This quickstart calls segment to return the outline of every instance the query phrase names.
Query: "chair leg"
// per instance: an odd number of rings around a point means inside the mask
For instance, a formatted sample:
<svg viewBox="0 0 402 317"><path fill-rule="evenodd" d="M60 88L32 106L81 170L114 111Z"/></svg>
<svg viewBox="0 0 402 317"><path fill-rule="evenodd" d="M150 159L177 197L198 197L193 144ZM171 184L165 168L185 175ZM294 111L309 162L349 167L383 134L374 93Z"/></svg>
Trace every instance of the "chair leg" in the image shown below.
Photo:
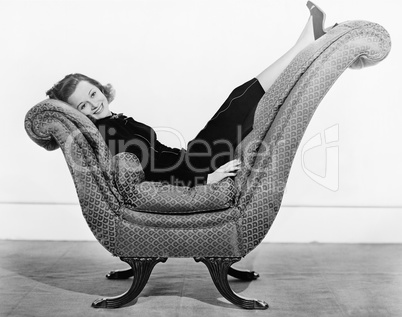
<svg viewBox="0 0 402 317"><path fill-rule="evenodd" d="M204 263L207 267L209 271L213 281L218 290L221 294L225 298L232 303L240 307L247 309L266 309L269 307L267 303L263 301L252 299L248 299L238 295L231 288L228 282L227 277L229 268L233 263L238 262L241 258L238 257L234 258L210 258L198 257L194 258L196 262L200 262Z"/></svg>
<svg viewBox="0 0 402 317"><path fill-rule="evenodd" d="M132 301L138 296L145 286L155 265L160 262L166 262L167 258L133 258L121 257L120 259L125 262L126 262L131 266L134 278L133 277L133 282L129 290L123 294L115 297L105 298L100 298L96 300L92 303L92 307L97 308L117 308L122 306Z"/></svg>
<svg viewBox="0 0 402 317"><path fill-rule="evenodd" d="M106 274L106 278L108 279L115 280L127 279L133 276L133 269L131 268L127 269L121 270L113 270Z"/></svg>
<svg viewBox="0 0 402 317"><path fill-rule="evenodd" d="M228 270L228 275L244 281L249 281L256 280L260 276L257 272L248 270L242 270L236 269L232 267L229 267Z"/></svg>

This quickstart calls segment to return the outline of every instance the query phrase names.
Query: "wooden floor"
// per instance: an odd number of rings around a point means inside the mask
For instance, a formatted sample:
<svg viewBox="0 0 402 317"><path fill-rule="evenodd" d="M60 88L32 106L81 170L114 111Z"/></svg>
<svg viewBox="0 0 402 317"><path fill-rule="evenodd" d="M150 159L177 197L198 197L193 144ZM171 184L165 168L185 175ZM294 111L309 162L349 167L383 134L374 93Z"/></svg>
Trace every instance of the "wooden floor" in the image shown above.
<svg viewBox="0 0 402 317"><path fill-rule="evenodd" d="M242 296L265 300L271 307L264 311L247 311L236 307L225 300L215 288L204 265L191 259L171 259L156 266L146 287L136 301L122 308L111 310L91 308L91 304L97 297L118 295L128 290L132 280L116 281L107 280L104 275L111 269L126 268L126 264L113 257L96 242L0 241L0 316L86 316L221 316L290 316L294 317L331 316L370 316L379 317L402 316L402 245L293 244L262 244L240 262L236 267L256 270L261 275L257 281L243 282L230 278L231 287Z"/></svg>

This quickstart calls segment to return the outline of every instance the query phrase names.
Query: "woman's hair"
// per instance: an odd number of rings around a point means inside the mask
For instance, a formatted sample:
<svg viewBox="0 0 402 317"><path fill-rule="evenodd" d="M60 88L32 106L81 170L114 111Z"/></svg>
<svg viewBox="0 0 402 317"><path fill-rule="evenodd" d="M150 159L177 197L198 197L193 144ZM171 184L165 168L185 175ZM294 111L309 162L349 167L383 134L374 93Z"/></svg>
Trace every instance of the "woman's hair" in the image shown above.
<svg viewBox="0 0 402 317"><path fill-rule="evenodd" d="M115 91L111 84L108 84L104 86L97 81L85 75L77 73L67 75L50 89L46 93L47 96L52 99L55 99L67 102L68 98L73 94L78 84L82 81L86 81L95 86L104 94L107 99L109 103L112 102L115 96Z"/></svg>

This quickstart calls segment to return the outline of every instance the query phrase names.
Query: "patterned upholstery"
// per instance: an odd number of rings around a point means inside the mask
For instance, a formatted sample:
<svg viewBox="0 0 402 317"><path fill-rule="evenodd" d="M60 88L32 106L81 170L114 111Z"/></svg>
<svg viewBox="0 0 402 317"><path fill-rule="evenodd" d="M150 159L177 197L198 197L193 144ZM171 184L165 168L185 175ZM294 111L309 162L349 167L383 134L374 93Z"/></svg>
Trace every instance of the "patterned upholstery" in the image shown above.
<svg viewBox="0 0 402 317"><path fill-rule="evenodd" d="M113 163L115 171L114 176L117 188L122 196L124 202L131 210L158 213L180 214L225 209L232 206L236 191L232 179L226 179L216 184L199 186L190 188L185 186L175 186L154 182L143 181L144 175L139 161L137 157L130 153L120 153L113 158Z"/></svg>
<svg viewBox="0 0 402 317"><path fill-rule="evenodd" d="M114 179L115 180L117 189L121 192L129 192L132 184L136 184L140 183L145 180L145 175L143 171L139 160L136 156L131 153L124 152L116 155L112 158L113 171Z"/></svg>
<svg viewBox="0 0 402 317"><path fill-rule="evenodd" d="M237 185L241 194L239 204L243 214L243 237L244 253L249 252L259 244L268 231L278 213L294 156L308 124L320 102L339 76L351 65L355 68L374 65L386 57L390 50L390 36L380 25L364 21L352 21L341 24L300 53L261 100L255 115L254 136L251 148L252 154L248 153L242 155L248 158L248 168L237 178Z"/></svg>
<svg viewBox="0 0 402 317"><path fill-rule="evenodd" d="M74 181L84 217L95 236L104 247L116 256L145 257L235 257L244 256L260 243L268 231L278 213L294 156L305 131L319 103L339 76L349 67L360 68L373 65L384 59L390 51L390 39L388 33L379 24L363 21L349 21L339 25L301 52L291 63L261 100L256 111L253 130L238 147L237 155L242 158L243 166L234 180L235 192L231 190L230 205L222 210L194 213L195 207L200 202L191 199L186 201L158 193L155 199L138 202L137 192L131 190L133 185L141 179L141 172L137 170L121 179L118 173L124 173L124 164L116 166L120 158L112 158L100 135L90 120L69 106L55 100L44 100L27 113L25 124L28 135L37 143L50 151L60 146L64 154ZM186 194L175 188L174 195ZM140 203L142 207L137 210L133 207ZM219 192L224 192L226 188L219 188ZM175 210L174 214L165 212Z"/></svg>

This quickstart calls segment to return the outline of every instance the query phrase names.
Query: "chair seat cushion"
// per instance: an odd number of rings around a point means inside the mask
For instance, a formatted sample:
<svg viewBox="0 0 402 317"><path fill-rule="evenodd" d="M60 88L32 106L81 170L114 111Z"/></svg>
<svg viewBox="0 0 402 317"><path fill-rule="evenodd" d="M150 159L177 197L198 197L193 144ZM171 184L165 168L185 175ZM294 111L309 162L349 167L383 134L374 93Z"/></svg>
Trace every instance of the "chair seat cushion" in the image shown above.
<svg viewBox="0 0 402 317"><path fill-rule="evenodd" d="M217 183L192 187L181 186L177 186L155 182L144 181L144 174L138 159L132 153L120 153L113 158L114 178L117 187L127 208L137 211L152 213L187 214L226 209L232 206L236 194L236 190L232 179L227 178Z"/></svg>
<svg viewBox="0 0 402 317"><path fill-rule="evenodd" d="M190 214L186 214L156 213L152 213L137 211L131 209L123 205L119 212L123 220L124 220L132 224L144 227L151 227L169 229L192 229L194 230L222 226L229 222L237 222L241 217L241 211L237 208L230 208L216 212L201 212Z"/></svg>

